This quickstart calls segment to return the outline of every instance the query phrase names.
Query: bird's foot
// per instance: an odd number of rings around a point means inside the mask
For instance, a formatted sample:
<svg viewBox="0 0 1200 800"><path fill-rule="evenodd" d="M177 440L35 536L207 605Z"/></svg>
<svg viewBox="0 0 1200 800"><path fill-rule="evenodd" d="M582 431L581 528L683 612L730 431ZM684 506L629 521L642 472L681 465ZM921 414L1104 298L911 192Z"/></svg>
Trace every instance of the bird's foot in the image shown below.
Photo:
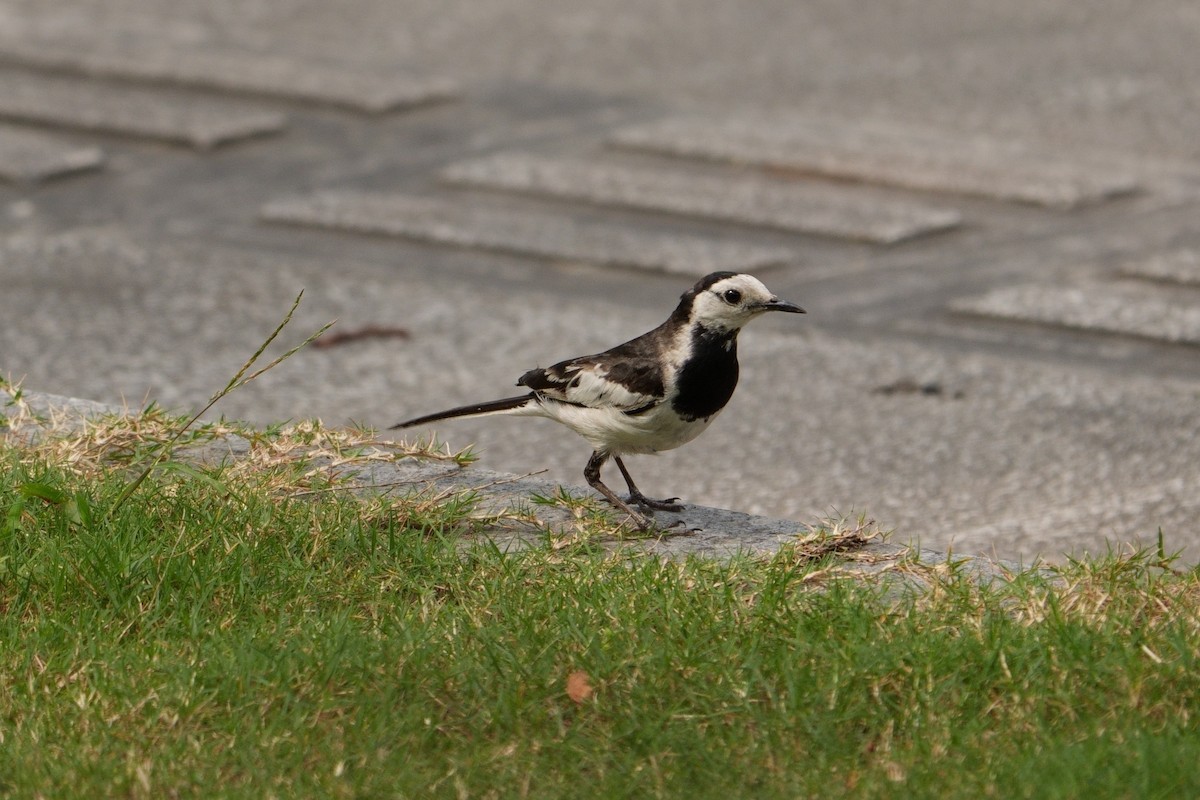
<svg viewBox="0 0 1200 800"><path fill-rule="evenodd" d="M660 500L646 497L639 492L631 494L629 498L629 502L646 509L673 512L679 512L684 510L685 506L677 502L680 498L676 497Z"/></svg>

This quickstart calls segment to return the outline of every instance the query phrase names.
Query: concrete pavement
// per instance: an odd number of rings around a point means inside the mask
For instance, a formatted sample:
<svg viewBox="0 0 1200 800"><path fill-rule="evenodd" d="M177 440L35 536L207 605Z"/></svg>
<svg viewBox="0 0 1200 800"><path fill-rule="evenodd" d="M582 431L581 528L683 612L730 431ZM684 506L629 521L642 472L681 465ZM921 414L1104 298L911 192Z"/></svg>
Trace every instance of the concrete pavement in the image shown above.
<svg viewBox="0 0 1200 800"><path fill-rule="evenodd" d="M1200 350L1197 213L1200 197L1199 15L1185 2L968 4L939 2L885 9L859 3L564 2L392 2L219 4L140 0L0 1L0 181L0 314L0 370L35 389L102 401L196 406L221 387L305 288L293 341L335 315L343 331L374 325L405 328L409 338L365 339L301 355L226 401L224 413L263 422L304 415L383 426L414 413L505 394L524 369L614 345L659 323L697 270L739 262L811 312L806 318L758 322L743 335L743 382L732 404L704 437L680 451L630 462L646 491L806 522L831 510L861 510L926 546L1028 559L1152 539L1161 526L1168 546L1200 559ZM588 448L548 422L493 419L438 428L454 444L477 442L487 466L577 483Z"/></svg>

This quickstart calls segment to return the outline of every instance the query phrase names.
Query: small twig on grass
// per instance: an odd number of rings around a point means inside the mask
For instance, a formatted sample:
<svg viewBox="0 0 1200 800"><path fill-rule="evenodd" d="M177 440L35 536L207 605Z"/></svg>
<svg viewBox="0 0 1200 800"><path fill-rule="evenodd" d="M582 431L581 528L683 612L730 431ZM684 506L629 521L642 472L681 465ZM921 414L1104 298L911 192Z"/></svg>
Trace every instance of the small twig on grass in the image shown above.
<svg viewBox="0 0 1200 800"><path fill-rule="evenodd" d="M836 553L859 549L874 540L882 538L883 534L875 526L875 520L860 517L854 527L846 527L843 521L834 521L830 527L821 527L805 536L799 538L794 544L795 553L807 560L816 561L829 555Z"/></svg>

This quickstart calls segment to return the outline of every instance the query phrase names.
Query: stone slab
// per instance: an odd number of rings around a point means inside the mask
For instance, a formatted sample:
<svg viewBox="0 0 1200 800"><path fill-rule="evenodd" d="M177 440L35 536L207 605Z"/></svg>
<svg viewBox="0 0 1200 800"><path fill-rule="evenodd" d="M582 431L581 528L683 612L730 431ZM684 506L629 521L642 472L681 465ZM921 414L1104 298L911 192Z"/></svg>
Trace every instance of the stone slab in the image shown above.
<svg viewBox="0 0 1200 800"><path fill-rule="evenodd" d="M336 464L325 457L316 457L313 468L329 470L360 491L402 496L425 491L474 494L476 514L497 516L479 532L464 535L463 546L484 538L508 553L589 534L575 515L562 505L532 502L535 497L550 498L565 490L573 497L596 496L589 490L531 476L496 472L475 466L461 467L438 460L404 457L394 460ZM610 551L638 553L665 559L703 558L726 559L738 556L769 556L790 543L803 544L814 528L791 521L752 515L726 509L689 505L680 513L660 514L657 521L666 527L678 521L681 525L654 535L610 536L588 540ZM828 551L824 579L837 575L886 581L891 591L928 589L936 582L937 568L949 564L983 584L1006 580L1023 568L1012 562L887 542L868 531L865 537ZM0 447L7 441L21 446L54 434L79 430L90 419L129 412L120 408L81 399L25 390L18 401L6 387L0 386ZM205 464L221 464L244 457L252 450L248 439L229 433L223 437L177 448L174 457ZM384 450L391 445L380 442L375 448Z"/></svg>
<svg viewBox="0 0 1200 800"><path fill-rule="evenodd" d="M1073 165L1067 157L1038 157L1010 144L900 126L825 120L785 115L740 116L721 120L681 117L619 129L610 140L620 146L680 156L759 165L801 173L919 190L962 194L1066 209L1098 202L1136 190L1136 178L1113 170L1098 169L1095 165Z"/></svg>
<svg viewBox="0 0 1200 800"><path fill-rule="evenodd" d="M890 202L869 198L852 189L749 176L732 179L686 173L673 169L622 166L575 159L511 153L451 165L442 176L454 183L525 192L606 205L686 215L802 233L888 244L957 227L963 218L957 211L904 202Z"/></svg>
<svg viewBox="0 0 1200 800"><path fill-rule="evenodd" d="M1121 266L1120 271L1125 276L1192 286L1200 285L1200 250L1191 248L1181 248L1158 253L1147 258L1129 261Z"/></svg>
<svg viewBox="0 0 1200 800"><path fill-rule="evenodd" d="M64 175L101 168L104 162L104 152L97 146L81 145L39 132L31 132L7 126L0 126L0 180L19 182L38 182Z"/></svg>
<svg viewBox="0 0 1200 800"><path fill-rule="evenodd" d="M1200 345L1200 304L1183 297L1174 296L1162 287L1121 282L1105 283L1081 283L1069 286L1052 286L1029 284L994 290L983 295L954 302L950 307L957 312L1023 322L1029 322L1085 331L1119 334L1174 344Z"/></svg>
<svg viewBox="0 0 1200 800"><path fill-rule="evenodd" d="M262 220L403 237L442 244L530 255L539 257L697 276L720 270L746 271L783 263L795 258L790 250L687 235L640 231L613 223L576 220L560 215L473 205L463 202L390 193L328 192L273 202L261 209Z"/></svg>
<svg viewBox="0 0 1200 800"><path fill-rule="evenodd" d="M0 118L75 130L90 131L157 140L207 149L245 138L277 133L283 129L286 120L282 114L228 101L184 97L163 91L114 86L76 79L8 73L0 76Z"/></svg>
<svg viewBox="0 0 1200 800"><path fill-rule="evenodd" d="M184 48L169 43L126 37L114 48L115 42L66 43L25 39L0 38L0 61L26 67L98 77L157 83L261 95L340 106L361 111L379 113L449 99L460 93L455 83L446 78L428 78L397 71L361 68L344 63L222 48L201 50Z"/></svg>

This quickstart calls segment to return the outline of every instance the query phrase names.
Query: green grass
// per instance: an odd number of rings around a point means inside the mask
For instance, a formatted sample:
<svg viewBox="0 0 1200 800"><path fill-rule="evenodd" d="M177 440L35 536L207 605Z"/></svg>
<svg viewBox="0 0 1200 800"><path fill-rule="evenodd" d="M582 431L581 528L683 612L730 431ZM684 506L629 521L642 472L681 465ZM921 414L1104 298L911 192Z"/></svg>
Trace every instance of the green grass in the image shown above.
<svg viewBox="0 0 1200 800"><path fill-rule="evenodd" d="M1067 566L1053 579L1031 573L986 590L952 570L926 570L932 590L898 597L877 579L835 579L824 562L788 548L772 558L671 562L584 546L544 547L506 556L484 542L463 548L461 536L479 526L469 497L362 498L338 489L297 446L328 452L336 438L311 427L262 435L242 466L200 469L165 460L129 495L149 425L130 437L115 422L82 438L24 447L0 444L0 796L467 797L1182 797L1199 795L1200 579L1145 552ZM342 441L342 456L379 457L354 437Z"/></svg>

